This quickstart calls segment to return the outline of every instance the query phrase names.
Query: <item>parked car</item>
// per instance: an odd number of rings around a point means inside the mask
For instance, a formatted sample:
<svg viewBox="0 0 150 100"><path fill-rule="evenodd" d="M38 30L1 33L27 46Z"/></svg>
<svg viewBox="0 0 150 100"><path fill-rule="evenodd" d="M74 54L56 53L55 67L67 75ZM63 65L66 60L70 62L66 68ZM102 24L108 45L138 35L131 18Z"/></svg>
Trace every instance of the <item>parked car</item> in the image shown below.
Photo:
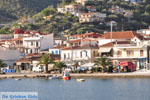
<svg viewBox="0 0 150 100"><path fill-rule="evenodd" d="M67 67L66 69L65 67L65 71L70 72L72 72L72 68L71 67Z"/></svg>
<svg viewBox="0 0 150 100"><path fill-rule="evenodd" d="M43 72L44 70L44 68L40 66L41 67L34 67L33 66L32 71L37 72Z"/></svg>
<svg viewBox="0 0 150 100"><path fill-rule="evenodd" d="M81 72L86 72L88 69L84 67L79 67L75 70Z"/></svg>

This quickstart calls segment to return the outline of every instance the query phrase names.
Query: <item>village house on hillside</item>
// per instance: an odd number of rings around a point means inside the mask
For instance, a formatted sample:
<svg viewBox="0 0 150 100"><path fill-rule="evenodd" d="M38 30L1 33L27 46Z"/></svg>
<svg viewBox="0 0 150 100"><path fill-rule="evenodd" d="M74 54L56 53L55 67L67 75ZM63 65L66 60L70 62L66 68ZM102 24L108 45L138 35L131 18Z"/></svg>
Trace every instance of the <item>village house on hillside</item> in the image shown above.
<svg viewBox="0 0 150 100"><path fill-rule="evenodd" d="M67 13L67 12L72 14L76 16L80 16L80 10L82 6L79 4L69 4L71 5L67 5L64 7L57 8L57 11L60 13Z"/></svg>
<svg viewBox="0 0 150 100"><path fill-rule="evenodd" d="M79 16L79 21L80 23L93 22L97 22L104 21L106 16L106 14L95 12L91 12L87 13L82 13L80 17Z"/></svg>
<svg viewBox="0 0 150 100"><path fill-rule="evenodd" d="M76 0L74 1L80 4L85 5L86 2L91 1L95 1L93 0Z"/></svg>

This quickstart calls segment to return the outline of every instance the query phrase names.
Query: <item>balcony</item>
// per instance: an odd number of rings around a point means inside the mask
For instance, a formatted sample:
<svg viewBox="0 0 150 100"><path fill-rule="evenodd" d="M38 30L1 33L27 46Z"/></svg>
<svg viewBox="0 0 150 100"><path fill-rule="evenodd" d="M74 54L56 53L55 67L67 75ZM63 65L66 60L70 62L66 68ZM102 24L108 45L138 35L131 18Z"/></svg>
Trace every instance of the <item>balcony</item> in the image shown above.
<svg viewBox="0 0 150 100"><path fill-rule="evenodd" d="M116 44L113 46L118 47L127 47L134 46L138 46L138 45L134 43L132 44Z"/></svg>

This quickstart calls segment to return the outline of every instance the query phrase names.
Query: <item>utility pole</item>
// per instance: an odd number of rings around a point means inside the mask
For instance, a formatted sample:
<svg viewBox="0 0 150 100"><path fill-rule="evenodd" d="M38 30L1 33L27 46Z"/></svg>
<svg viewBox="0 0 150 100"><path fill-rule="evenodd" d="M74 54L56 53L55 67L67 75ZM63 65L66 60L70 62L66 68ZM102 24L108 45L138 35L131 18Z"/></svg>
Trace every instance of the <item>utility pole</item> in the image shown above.
<svg viewBox="0 0 150 100"><path fill-rule="evenodd" d="M112 27L113 29L112 20L111 22L111 43L112 41Z"/></svg>
<svg viewBox="0 0 150 100"><path fill-rule="evenodd" d="M122 32L124 30L123 21L123 19L121 19L122 21Z"/></svg>

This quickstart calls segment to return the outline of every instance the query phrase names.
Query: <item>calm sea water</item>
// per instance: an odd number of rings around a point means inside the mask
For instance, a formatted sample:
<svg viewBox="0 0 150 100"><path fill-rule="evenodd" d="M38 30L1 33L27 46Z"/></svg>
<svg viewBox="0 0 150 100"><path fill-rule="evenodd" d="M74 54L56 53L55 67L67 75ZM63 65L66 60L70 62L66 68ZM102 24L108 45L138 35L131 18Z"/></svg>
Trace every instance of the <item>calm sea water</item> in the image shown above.
<svg viewBox="0 0 150 100"><path fill-rule="evenodd" d="M12 91L19 92L38 92L39 96L39 100L150 100L150 79L86 79L86 81L84 82L78 82L74 79L70 80L71 81L55 80L35 79L23 79L19 81L17 81L13 79L8 79L4 80L0 80L0 92L14 92Z"/></svg>

